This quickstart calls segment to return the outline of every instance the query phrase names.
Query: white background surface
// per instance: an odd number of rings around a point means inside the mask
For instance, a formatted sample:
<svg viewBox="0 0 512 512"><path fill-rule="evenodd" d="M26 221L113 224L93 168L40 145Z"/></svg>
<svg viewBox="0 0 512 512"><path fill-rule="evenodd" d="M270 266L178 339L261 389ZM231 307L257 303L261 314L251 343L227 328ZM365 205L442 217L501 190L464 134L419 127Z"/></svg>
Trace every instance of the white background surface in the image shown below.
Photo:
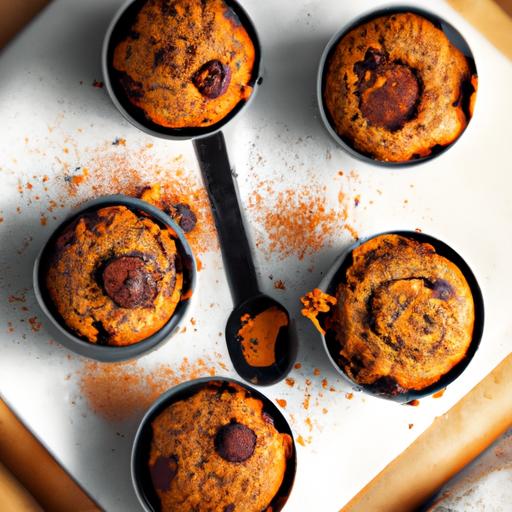
<svg viewBox="0 0 512 512"><path fill-rule="evenodd" d="M448 409L509 353L512 328L510 296L511 212L510 120L512 71L510 63L441 0L429 1L428 7L449 19L464 35L475 53L480 82L475 117L459 142L443 156L418 168L393 171L356 162L335 145L321 125L315 101L316 71L321 52L333 33L359 13L383 4L369 1L246 0L242 2L258 28L263 45L265 79L256 99L227 135L243 201L248 206L261 180L272 179L274 190L265 192L270 199L282 189L309 190L325 186L321 196L328 208L339 209L338 194L341 189L350 202L349 221L363 237L390 229L420 229L445 241L464 256L480 281L486 305L486 327L481 347L466 372L439 399L425 398L418 407L401 406L356 393L352 401L344 397L350 389L337 380L312 326L299 317L298 297L316 285L339 251L353 240L341 224L319 251L303 258L270 256L262 245L255 254L263 288L287 305L298 320L302 368L291 373L297 384L292 388L283 383L263 390L269 397L287 399L285 412L296 434L306 439L305 446L298 446L298 475L286 511L335 511L418 436L435 417ZM47 226L40 226L40 215L65 188L58 185L66 167L87 166L95 172L98 152L125 152L129 162L132 153L149 143L155 144L142 158L134 158L131 165L143 167L151 160L175 172L176 157L187 173L198 174L191 144L154 140L128 125L114 109L105 90L89 86L94 79L101 79L100 52L104 31L121 2L112 0L56 0L0 57L0 217L0 284L3 294L0 312L0 390L4 397L80 483L109 511L139 510L129 477L129 451L140 413L122 422L108 421L91 411L79 388L79 376L85 361L52 342L44 329L34 333L26 318L40 314L31 291L31 268L35 256L57 222L79 201L92 197L89 188L50 215ZM137 364L151 371L158 363L179 364L185 355L193 360L219 352L228 371L216 366L218 373L233 375L220 332L232 307L218 251L200 256L203 263L195 305L190 313L198 323ZM255 241L265 235L259 210L250 207L247 218ZM286 282L286 291L275 290L269 275ZM6 297L25 293L26 304L10 303ZM44 191L41 176L55 177L49 191ZM115 137L125 137L127 146L110 146ZM337 391L323 391L321 381L324 377ZM306 411L302 401L311 393L311 405ZM357 208L352 206L356 194L362 198ZM34 190L25 189L28 182L34 183Z"/></svg>

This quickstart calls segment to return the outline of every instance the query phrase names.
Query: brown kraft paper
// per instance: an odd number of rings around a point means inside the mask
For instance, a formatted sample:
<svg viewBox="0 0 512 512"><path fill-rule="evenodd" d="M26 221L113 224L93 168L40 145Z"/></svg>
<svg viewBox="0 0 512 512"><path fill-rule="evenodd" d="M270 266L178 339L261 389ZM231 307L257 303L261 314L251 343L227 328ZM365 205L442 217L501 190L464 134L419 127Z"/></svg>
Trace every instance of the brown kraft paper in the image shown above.
<svg viewBox="0 0 512 512"><path fill-rule="evenodd" d="M440 487L502 435L512 426L512 352L488 375L454 406L445 414L435 419L432 425L400 455L395 459L342 508L341 512L389 512L413 510L421 505L437 491Z"/></svg>

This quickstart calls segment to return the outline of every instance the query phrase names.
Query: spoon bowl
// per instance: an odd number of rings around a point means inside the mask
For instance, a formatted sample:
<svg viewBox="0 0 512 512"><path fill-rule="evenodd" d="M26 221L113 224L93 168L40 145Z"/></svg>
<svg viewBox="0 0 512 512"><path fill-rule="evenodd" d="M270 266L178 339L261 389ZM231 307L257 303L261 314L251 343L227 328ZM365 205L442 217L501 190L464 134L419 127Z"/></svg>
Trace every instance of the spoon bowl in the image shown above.
<svg viewBox="0 0 512 512"><path fill-rule="evenodd" d="M225 331L226 341L231 360L237 372L243 379L256 385L271 385L281 380L283 376L288 374L296 358L297 346L297 340L294 327L287 310L277 301L265 294L259 294L251 297L236 306L229 317L227 322ZM244 336L244 327L255 321L259 323L262 330L269 334L265 340Z"/></svg>

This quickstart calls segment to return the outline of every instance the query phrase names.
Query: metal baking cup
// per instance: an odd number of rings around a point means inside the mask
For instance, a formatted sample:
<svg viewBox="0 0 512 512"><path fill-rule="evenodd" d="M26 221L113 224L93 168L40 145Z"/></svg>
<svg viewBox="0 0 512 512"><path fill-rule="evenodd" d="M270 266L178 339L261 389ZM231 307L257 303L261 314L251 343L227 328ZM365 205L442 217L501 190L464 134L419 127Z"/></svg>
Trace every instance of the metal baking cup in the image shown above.
<svg viewBox="0 0 512 512"><path fill-rule="evenodd" d="M44 282L45 272L45 262L53 244L64 228L77 218L85 213L109 206L124 206L135 212L146 214L154 221L163 226L170 228L176 235L175 240L183 269L184 279L182 295L189 294L193 296L196 280L196 267L194 255L180 227L165 213L147 202L137 199L122 195L110 195L88 202L59 225L43 247L35 261L33 272L33 284L35 295L39 304L49 321L50 333L55 336L56 340L67 348L81 355L104 362L117 362L135 358L154 350L170 338L172 334L176 331L184 317L189 306L191 298L179 302L172 316L164 326L154 334L139 342L125 346L110 346L91 343L73 333L60 317L47 293Z"/></svg>
<svg viewBox="0 0 512 512"><path fill-rule="evenodd" d="M263 394L246 384L230 378L219 377L211 378L207 377L185 382L174 387L166 392L157 399L145 414L139 426L134 439L131 457L131 468L132 480L136 494L145 512L156 512L160 510L159 498L153 488L148 467L150 449L152 437L152 430L151 423L161 412L174 403L187 398L195 394L203 388L213 383L218 383L227 388L233 383L243 388L253 397L262 401L264 410L273 418L275 428L280 432L288 434L292 440L292 453L287 462L287 466L281 487L268 507L274 512L279 512L284 506L291 492L295 477L297 464L295 443L292 431L287 421L279 409Z"/></svg>
<svg viewBox="0 0 512 512"><path fill-rule="evenodd" d="M415 7L404 5L397 5L370 11L358 17L346 25L332 37L325 48L320 61L317 79L317 100L321 118L327 130L336 142L349 154L355 158L365 162L391 168L412 166L429 161L443 153L455 144L463 134L471 120L470 116L466 127L453 142L445 146L435 146L428 156L403 162L389 162L376 159L355 149L351 144L336 132L331 117L326 108L323 95L327 70L331 55L334 51L339 41L353 29L378 17L408 12L424 17L432 23L446 35L451 43L463 53L469 64L471 75L477 76L476 63L472 52L467 42L456 28L437 14Z"/></svg>
<svg viewBox="0 0 512 512"><path fill-rule="evenodd" d="M461 375L471 361L479 346L483 332L484 324L484 303L482 293L474 274L461 256L445 243L429 235L413 231L392 231L371 236L352 245L339 256L317 287L329 295L336 296L338 285L344 280L346 271L352 262L352 251L369 240L385 234L396 234L423 243L428 243L435 248L436 253L444 257L453 263L460 269L468 283L473 297L475 311L475 315L472 339L465 357L436 383L419 391L411 390L405 393L397 394L388 394L382 391L377 391L370 385L361 385L350 378L344 371L338 362L339 346L335 334L332 329L327 329L326 334L322 336L323 346L331 362L341 376L355 388L371 395L401 403L405 403L428 396L446 387ZM320 324L325 326L325 321L330 313L319 315Z"/></svg>
<svg viewBox="0 0 512 512"><path fill-rule="evenodd" d="M124 92L116 79L116 70L112 67L113 55L116 46L125 35L138 13L147 0L128 0L116 13L106 33L102 51L102 66L104 81L108 92L113 103L127 121L144 132L154 136L170 140L184 140L195 139L214 134L224 127L243 109L254 100L258 86L262 83L261 52L261 47L255 27L245 10L234 0L223 0L233 10L252 40L255 50L255 59L251 78L248 84L254 89L248 99L240 101L231 112L218 122L208 127L188 128L168 128L157 124L152 121L144 114L143 110L130 103Z"/></svg>

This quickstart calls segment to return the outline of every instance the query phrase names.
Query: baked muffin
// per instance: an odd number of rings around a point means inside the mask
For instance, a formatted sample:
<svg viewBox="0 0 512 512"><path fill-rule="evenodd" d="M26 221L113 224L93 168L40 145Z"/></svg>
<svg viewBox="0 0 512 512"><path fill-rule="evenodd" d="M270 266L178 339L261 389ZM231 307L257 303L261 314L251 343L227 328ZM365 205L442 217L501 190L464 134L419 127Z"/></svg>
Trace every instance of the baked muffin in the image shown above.
<svg viewBox="0 0 512 512"><path fill-rule="evenodd" d="M218 122L231 112L239 102L248 98L252 92L251 81L255 57L255 47L249 35L236 14L223 0L146 0L143 4L134 21L114 49L112 66L117 73L118 84L131 104L141 109L147 118L158 125L169 128L207 127Z"/></svg>
<svg viewBox="0 0 512 512"><path fill-rule="evenodd" d="M339 344L340 364L347 375L358 384L372 386L378 392L396 394L411 390L421 390L435 383L464 358L472 340L475 311L471 290L464 276L457 266L436 252L432 245L401 236L391 234L378 236L362 244L352 252L352 260L346 271L346 278L338 287L334 326Z"/></svg>
<svg viewBox="0 0 512 512"><path fill-rule="evenodd" d="M180 300L183 281L180 258L171 231L160 226L144 215L140 215L123 206L110 206L84 214L67 226L49 248L45 280L46 290L61 320L75 334L91 343L120 346L136 343L152 335L164 326L173 314Z"/></svg>
<svg viewBox="0 0 512 512"><path fill-rule="evenodd" d="M292 450L292 441L289 435L277 432L271 417L263 411L263 404L259 399L249 396L247 391L236 384L223 385L219 383L208 385L191 397L174 403L157 416L152 423L153 434L150 451L149 466L152 483L160 499L162 511L231 512L263 512L277 494L284 478L287 462Z"/></svg>
<svg viewBox="0 0 512 512"><path fill-rule="evenodd" d="M461 51L452 44L442 30L420 15L405 12L376 18L355 28L342 37L328 58L323 93L324 104L333 127L340 137L359 152L381 161L402 162L429 155L435 147L448 145L456 140L465 128L470 118L473 102L469 95L476 90L476 77L472 77L469 63Z"/></svg>

